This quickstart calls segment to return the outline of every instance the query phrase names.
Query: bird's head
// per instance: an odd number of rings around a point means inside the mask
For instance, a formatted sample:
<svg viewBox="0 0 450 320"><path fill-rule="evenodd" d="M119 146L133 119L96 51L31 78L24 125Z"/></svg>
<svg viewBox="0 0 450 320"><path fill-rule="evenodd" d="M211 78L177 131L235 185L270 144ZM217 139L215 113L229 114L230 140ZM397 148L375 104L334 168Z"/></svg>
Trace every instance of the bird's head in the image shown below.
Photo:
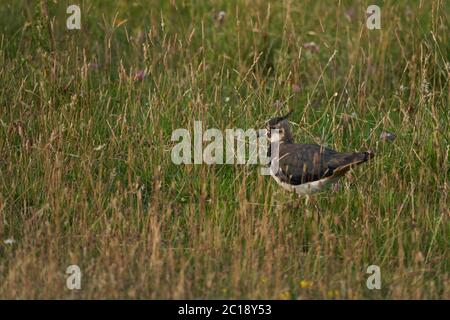
<svg viewBox="0 0 450 320"><path fill-rule="evenodd" d="M279 142L281 143L286 142L290 143L293 142L293 139L288 118L292 114L292 110L285 115L278 117L273 118L267 121L265 129L263 134L267 136L271 143L274 142Z"/></svg>

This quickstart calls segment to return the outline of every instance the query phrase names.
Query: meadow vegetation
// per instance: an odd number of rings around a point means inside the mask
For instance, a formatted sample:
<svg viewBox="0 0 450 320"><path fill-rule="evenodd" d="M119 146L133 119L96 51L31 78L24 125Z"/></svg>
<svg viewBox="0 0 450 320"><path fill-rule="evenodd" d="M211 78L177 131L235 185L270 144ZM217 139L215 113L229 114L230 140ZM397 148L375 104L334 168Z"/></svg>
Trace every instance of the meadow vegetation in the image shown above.
<svg viewBox="0 0 450 320"><path fill-rule="evenodd" d="M424 1L273 1L249 0L227 1L80 1L82 30L66 30L68 1L17 1L5 1L0 7L0 298L133 298L366 299L450 299L449 222L450 133L449 98L450 49L449 4L446 0ZM194 120L202 121L206 128L261 128L267 119L290 111L296 142L323 144L341 151L374 150L376 158L352 171L338 187L307 200L282 191L270 177L259 175L258 165L175 165L171 160L171 133L178 128L193 130ZM65 269L75 263L82 270L82 290L67 290ZM381 30L366 29L366 7L372 3L381 6ZM381 266L382 290L368 290L366 268L371 265ZM387 133L395 134L395 139L380 139Z"/></svg>

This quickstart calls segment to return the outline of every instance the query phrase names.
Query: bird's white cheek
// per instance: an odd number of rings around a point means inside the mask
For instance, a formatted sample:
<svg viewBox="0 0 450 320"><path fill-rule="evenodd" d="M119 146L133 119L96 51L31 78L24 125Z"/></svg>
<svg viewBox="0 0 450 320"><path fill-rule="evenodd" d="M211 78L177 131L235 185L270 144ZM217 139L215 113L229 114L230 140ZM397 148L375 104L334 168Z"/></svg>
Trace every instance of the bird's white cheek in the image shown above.
<svg viewBox="0 0 450 320"><path fill-rule="evenodd" d="M271 133L271 135L270 139L271 143L275 143L280 141L281 139L281 137L279 133Z"/></svg>

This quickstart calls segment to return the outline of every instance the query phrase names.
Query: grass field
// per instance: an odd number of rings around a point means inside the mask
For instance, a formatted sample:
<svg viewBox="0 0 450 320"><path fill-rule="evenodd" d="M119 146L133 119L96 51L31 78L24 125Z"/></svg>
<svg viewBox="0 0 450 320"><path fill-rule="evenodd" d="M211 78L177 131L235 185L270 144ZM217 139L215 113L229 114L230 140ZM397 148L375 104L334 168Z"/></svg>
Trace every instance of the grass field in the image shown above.
<svg viewBox="0 0 450 320"><path fill-rule="evenodd" d="M16 1L3 2L0 14L0 298L126 298L373 299L450 299L450 183L450 97L450 7L447 1L275 1L80 1L82 30L66 30L68 1ZM172 131L178 128L193 130L194 121L202 120L206 128L261 128L267 119L294 109L291 119L296 142L324 144L341 151L374 150L376 158L352 171L334 192L317 194L307 201L279 189L272 178L259 175L259 165L176 165L171 161ZM381 6L381 30L366 28L366 8L373 3ZM75 263L82 271L81 290L68 290L66 268ZM368 290L366 268L372 264L381 267L382 289ZM393 142L379 139L383 131L397 135Z"/></svg>

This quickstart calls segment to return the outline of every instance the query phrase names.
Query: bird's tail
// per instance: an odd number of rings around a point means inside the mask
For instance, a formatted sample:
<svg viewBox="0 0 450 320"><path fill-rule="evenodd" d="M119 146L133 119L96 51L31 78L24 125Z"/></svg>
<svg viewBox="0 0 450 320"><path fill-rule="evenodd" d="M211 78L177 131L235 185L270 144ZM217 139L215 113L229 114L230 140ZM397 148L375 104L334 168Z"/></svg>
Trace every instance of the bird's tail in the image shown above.
<svg viewBox="0 0 450 320"><path fill-rule="evenodd" d="M341 161L341 165L337 166L337 168L333 170L333 176L336 177L344 175L347 172L353 167L357 165L367 161L373 158L376 155L371 151L367 151L365 152L360 152L350 153L344 154L343 160L342 158Z"/></svg>

